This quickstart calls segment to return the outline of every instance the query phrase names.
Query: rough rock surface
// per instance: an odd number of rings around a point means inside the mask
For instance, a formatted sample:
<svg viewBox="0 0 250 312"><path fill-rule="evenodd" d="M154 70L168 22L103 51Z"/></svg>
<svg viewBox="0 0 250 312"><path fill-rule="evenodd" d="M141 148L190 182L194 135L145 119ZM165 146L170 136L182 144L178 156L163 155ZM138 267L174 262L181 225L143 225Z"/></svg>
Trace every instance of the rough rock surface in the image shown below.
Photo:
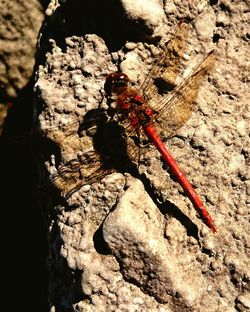
<svg viewBox="0 0 250 312"><path fill-rule="evenodd" d="M36 44L39 30L42 24L43 16L41 5L38 0L26 1L19 0L17 1L8 1L2 0L0 3L0 81L0 136L4 127L5 119L8 113L8 109L13 106L13 102L28 84L31 78L35 61L35 56Z"/></svg>
<svg viewBox="0 0 250 312"><path fill-rule="evenodd" d="M94 2L68 1L60 6L50 6L50 15L44 28L40 42L40 65L36 75L35 93L38 125L44 137L41 147L43 176L46 172L53 178L51 184L41 179L41 196L48 225L51 311L226 311L245 311L250 308L249 293L249 244L250 240L249 215L250 194L249 173L249 107L247 93L249 69L246 64L249 58L247 21L249 8L244 1L210 1L210 5L205 6L205 1L164 1L160 14L158 1L147 1L142 8L141 1L122 1L105 8ZM128 74L136 85L141 82L159 49L145 42L151 36L153 42L160 38L166 41L181 18L188 18L192 26L189 39L190 59L187 64L192 67L211 49L216 49L217 61L214 69L201 87L197 101L197 109L187 123L166 144L214 218L218 231L215 235L203 224L179 185L171 178L156 151L149 146L139 168L143 182L129 174L114 173L99 180L93 176L81 187L88 172L76 172L75 167L86 153L90 153L98 146L90 140L96 132L92 118L82 120L90 110L94 115L102 99L105 76L116 69L115 64L120 63L120 68ZM150 11L159 12L157 17L149 15ZM109 148L116 143L111 136ZM53 183L59 192L51 188ZM68 192L73 184L74 192Z"/></svg>
<svg viewBox="0 0 250 312"><path fill-rule="evenodd" d="M15 1L10 1L2 0L0 3L0 26L1 24L0 31L1 36L0 43L0 91L1 95L0 100L1 102L8 98L13 98L17 97L19 91L26 86L32 74L35 60L35 51L38 33L43 19L43 15L41 6L38 0L26 1L21 0Z"/></svg>

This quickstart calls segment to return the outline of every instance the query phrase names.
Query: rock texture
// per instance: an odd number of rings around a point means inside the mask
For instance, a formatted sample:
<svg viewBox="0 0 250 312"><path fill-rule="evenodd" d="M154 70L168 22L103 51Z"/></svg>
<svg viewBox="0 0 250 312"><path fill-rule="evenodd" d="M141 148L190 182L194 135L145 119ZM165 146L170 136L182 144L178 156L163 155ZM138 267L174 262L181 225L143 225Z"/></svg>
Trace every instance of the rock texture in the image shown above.
<svg viewBox="0 0 250 312"><path fill-rule="evenodd" d="M247 20L249 16L247 2L211 1L209 6L205 1L147 1L143 7L140 1L121 1L105 6L97 1L74 1L67 1L60 5L51 3L39 44L39 67L36 73L35 96L37 127L44 138L40 148L41 162L41 200L44 213L47 219L49 247L50 297L51 311L245 311L250 308L249 297L249 197L250 193L249 174L249 107L247 93L249 69L246 62L249 58ZM131 177L133 170L119 168L123 174L99 175L99 158L94 169L89 167L90 172L75 170L81 160L88 164L89 158L81 159L85 155L91 157L93 149L100 149L110 138L109 150L118 144L115 136L103 136L101 143L93 140L97 133L94 115L102 121L103 116L97 114L99 105L106 107L102 101L105 76L116 69L117 64L129 75L135 84L141 83L159 50L153 43L159 40L166 41L171 35L179 20L185 18L190 21L191 29L188 43L190 58L184 65L189 70L212 49L216 49L217 61L214 69L201 87L197 101L197 109L175 137L165 143L201 197L215 221L218 231L215 235L203 224L178 184L174 182L154 149L148 147L135 177ZM53 180L48 184L48 175Z"/></svg>
<svg viewBox="0 0 250 312"><path fill-rule="evenodd" d="M0 45L0 53L1 57L0 62L0 91L1 95L0 100L1 104L7 98L16 98L18 94L26 85L28 83L33 71L35 51L38 33L43 19L43 15L41 6L39 2L35 0L31 1L24 1L20 0L15 2L3 0L0 4L1 18L0 24L1 24L0 32L1 36Z"/></svg>
<svg viewBox="0 0 250 312"><path fill-rule="evenodd" d="M38 33L43 19L43 15L41 5L37 0L29 1L7 1L3 0L0 4L0 66L0 136L4 127L4 122L8 113L8 109L13 106L13 102L28 84L31 78L35 61L35 52Z"/></svg>

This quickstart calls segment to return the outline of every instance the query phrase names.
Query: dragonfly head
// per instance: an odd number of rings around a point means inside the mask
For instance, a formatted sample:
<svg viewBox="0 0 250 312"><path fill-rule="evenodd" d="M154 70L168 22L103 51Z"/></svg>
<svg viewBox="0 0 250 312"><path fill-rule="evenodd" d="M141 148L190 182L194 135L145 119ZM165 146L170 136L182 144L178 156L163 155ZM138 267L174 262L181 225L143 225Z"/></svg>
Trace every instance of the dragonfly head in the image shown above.
<svg viewBox="0 0 250 312"><path fill-rule="evenodd" d="M106 80L104 86L104 90L106 94L106 97L112 96L112 94L119 94L126 90L130 82L130 81L127 75L123 73L112 73L107 75Z"/></svg>

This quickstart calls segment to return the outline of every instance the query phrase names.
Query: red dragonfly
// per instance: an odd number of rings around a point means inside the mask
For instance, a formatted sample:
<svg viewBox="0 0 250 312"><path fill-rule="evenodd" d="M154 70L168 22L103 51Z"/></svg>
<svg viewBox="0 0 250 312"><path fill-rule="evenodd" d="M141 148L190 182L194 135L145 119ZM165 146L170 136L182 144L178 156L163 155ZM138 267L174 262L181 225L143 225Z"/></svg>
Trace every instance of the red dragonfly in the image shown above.
<svg viewBox="0 0 250 312"><path fill-rule="evenodd" d="M176 77L181 73L182 65L180 60L184 58L184 54L187 46L188 24L181 22L177 27L175 34L165 45L163 55L159 57L139 89L132 87L128 76L124 73L119 72L109 74L106 78L104 89L107 101L111 111L113 111L111 119L116 117L121 123L126 122L125 131L129 137L133 133L146 135L147 139L155 146L183 189L204 222L215 234L216 228L213 220L193 188L171 155L162 141L159 134L158 125L167 132L168 137L173 136L176 132L188 119L191 115L198 92L199 86L205 76L213 67L215 60L214 51L211 51L179 85L175 86ZM101 164L101 157L95 152L84 153L84 160L76 161L72 161L59 168L58 173L54 175L52 179L59 189L64 189L68 193L73 190L78 189L83 185L102 178L112 171ZM172 87L172 90L166 94L164 89L168 89ZM95 164L91 168L91 163Z"/></svg>

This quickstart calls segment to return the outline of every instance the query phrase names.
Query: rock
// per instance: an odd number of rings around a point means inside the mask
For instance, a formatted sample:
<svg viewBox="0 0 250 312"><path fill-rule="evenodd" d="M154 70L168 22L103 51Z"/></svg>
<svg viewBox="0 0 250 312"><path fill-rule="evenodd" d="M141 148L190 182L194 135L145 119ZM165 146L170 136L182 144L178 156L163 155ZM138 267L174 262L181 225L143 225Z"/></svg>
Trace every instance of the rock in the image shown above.
<svg viewBox="0 0 250 312"><path fill-rule="evenodd" d="M23 1L21 0L13 2L3 0L0 4L1 20L0 37L1 35L0 53L1 57L0 64L0 92L2 98L16 98L18 94L28 83L31 77L35 60L35 51L38 33L41 26L44 15L39 1L34 0L30 1Z"/></svg>
<svg viewBox="0 0 250 312"><path fill-rule="evenodd" d="M75 0L51 4L50 11L51 23L46 24L40 37L34 95L37 112L37 127L43 135L42 145L39 151L41 182L46 191L42 194L43 214L47 216L49 244L50 281L49 298L52 309L79 311L205 311L209 312L234 311L237 297L241 305L246 304L243 291L247 286L249 261L247 255L250 230L248 216L241 207L246 206L249 192L247 169L249 140L247 127L249 118L247 92L247 36L241 35L246 32L246 8L243 1L230 5L234 10L224 11L227 26L218 25L214 22L224 5L214 4L208 13L205 6L202 10L189 1L175 1L175 5L166 5L166 19L161 23L161 8L156 1L132 1L117 2L113 7L102 2L84 2ZM159 23L162 42L166 42L172 36L180 18L190 19L190 34L187 40L189 57L185 57L180 69L193 68L211 49L216 48L217 61L214 69L200 88L196 108L188 122L183 126L180 135L165 142L167 146L214 218L219 233L213 235L202 222L189 201L153 148L146 145L139 168L124 155L133 140L123 144L122 128L110 123L111 128L105 129L105 110L107 106L103 89L106 75L120 67L126 71L131 71L133 84L143 80L160 47L153 47L144 39L155 35ZM212 34L220 32L220 39L213 41ZM200 14L200 21L193 28L194 19ZM119 157L112 157L106 152L115 151ZM159 103L155 94L151 103ZM151 5L156 15L149 15ZM241 20L245 22L239 27L234 26ZM135 175L137 179L132 179L128 173ZM206 18L210 24L206 30ZM135 151L133 161L139 155ZM41 180L49 176L51 180ZM169 130L163 127L162 132ZM145 187L139 181L140 177Z"/></svg>
<svg viewBox="0 0 250 312"><path fill-rule="evenodd" d="M152 296L159 302L176 304L182 306L182 309L193 306L199 302L203 296L202 289L205 289L204 281L200 271L193 265L193 277L192 282L189 278L189 274L180 264L180 260L175 257L163 236L164 226L164 218L145 191L141 182L130 180L128 188L117 204L117 208L105 219L103 226L103 234L106 242L120 265L125 280L132 281L136 285L144 292ZM178 304L176 299L177 295L180 303ZM200 291L194 291L195 288Z"/></svg>

